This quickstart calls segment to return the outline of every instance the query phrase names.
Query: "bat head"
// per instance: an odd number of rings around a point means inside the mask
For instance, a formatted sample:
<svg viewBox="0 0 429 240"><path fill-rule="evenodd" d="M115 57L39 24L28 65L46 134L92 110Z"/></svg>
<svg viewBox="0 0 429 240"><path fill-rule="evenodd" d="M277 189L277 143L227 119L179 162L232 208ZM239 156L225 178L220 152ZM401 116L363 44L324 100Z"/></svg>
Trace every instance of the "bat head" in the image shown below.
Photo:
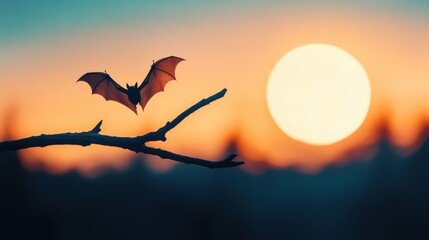
<svg viewBox="0 0 429 240"><path fill-rule="evenodd" d="M126 83L127 91L127 95L130 101L135 105L140 102L141 98L139 89L138 88L138 83L134 83L136 84L134 86L130 86L127 84Z"/></svg>
<svg viewBox="0 0 429 240"><path fill-rule="evenodd" d="M133 88L136 87L137 88L138 87L138 83L136 82L134 86L128 86L130 85L126 84L127 89Z"/></svg>

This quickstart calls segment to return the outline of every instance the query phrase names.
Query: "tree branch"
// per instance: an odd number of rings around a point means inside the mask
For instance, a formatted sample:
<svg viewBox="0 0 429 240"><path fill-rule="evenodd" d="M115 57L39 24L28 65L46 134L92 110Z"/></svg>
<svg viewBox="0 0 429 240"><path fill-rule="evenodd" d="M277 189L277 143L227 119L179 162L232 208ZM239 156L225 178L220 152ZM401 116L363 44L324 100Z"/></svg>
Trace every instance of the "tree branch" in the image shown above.
<svg viewBox="0 0 429 240"><path fill-rule="evenodd" d="M164 150L163 149L147 147L148 146L143 146L141 150L144 153L158 156L164 159L169 159L188 164L192 164L206 167L211 168L222 168L233 167L238 166L244 164L244 162L234 161L232 160L235 159L237 155L235 154L231 154L224 159L220 161L215 162L197 158L181 155Z"/></svg>
<svg viewBox="0 0 429 240"><path fill-rule="evenodd" d="M176 117L175 119L170 122L167 122L165 125L154 132L150 132L142 136L138 137L141 141L147 142L152 141L166 141L166 133L175 127L188 116L199 109L209 104L214 101L223 97L224 97L225 93L226 93L227 89L224 89L219 92L213 95L208 98L200 100L200 101L189 108Z"/></svg>
<svg viewBox="0 0 429 240"><path fill-rule="evenodd" d="M146 142L155 141L166 141L166 133L175 127L187 117L194 112L210 103L223 97L228 90L224 89L206 99L203 99L183 112L170 122L167 123L156 131L135 137L120 137L104 135L100 134L102 121L101 121L90 131L76 133L46 134L24 138L16 140L0 142L0 152L11 151L35 147L43 147L53 145L74 145L87 146L94 144L123 148L139 153L143 153L157 156L188 164L192 164L212 168L223 168L239 166L245 162L233 161L237 155L233 153L220 161L215 162L203 159L173 153L162 149L149 147L145 145Z"/></svg>

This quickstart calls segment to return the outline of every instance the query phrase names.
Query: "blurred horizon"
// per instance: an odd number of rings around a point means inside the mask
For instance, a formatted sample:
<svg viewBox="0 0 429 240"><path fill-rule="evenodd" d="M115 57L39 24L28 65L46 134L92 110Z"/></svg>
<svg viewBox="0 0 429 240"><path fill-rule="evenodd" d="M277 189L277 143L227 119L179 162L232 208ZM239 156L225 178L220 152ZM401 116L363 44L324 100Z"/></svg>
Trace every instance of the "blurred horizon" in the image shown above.
<svg viewBox="0 0 429 240"><path fill-rule="evenodd" d="M232 135L222 147L217 158L207 159L213 161L219 161L229 154L234 153L238 154L237 161L245 161L245 164L239 167L249 174L254 174L258 175L270 169L292 169L304 174L314 175L322 172L330 166L339 166L351 164L358 159L364 162L368 162L378 154L378 146L383 145L389 145L391 151L399 157L406 159L424 150L424 143L429 137L429 122L422 122L420 133L418 140L412 146L402 147L395 144L392 138L392 134L389 128L389 123L387 118L380 118L376 127L373 131L372 139L364 144L353 147L340 152L335 152L336 156L330 164L321 164L315 168L306 168L305 165L293 164L286 166L273 165L264 159L255 157L245 153L245 148L239 144L240 135ZM92 159L81 159L87 163L82 164L75 168L51 168L51 162L47 162L43 159L37 159L25 152L28 150L22 150L15 152L20 159L22 165L32 171L45 171L51 174L57 175L72 172L76 172L84 176L91 178L102 176L105 172L126 170L131 166L136 159L145 159L145 165L150 169L156 173L167 173L174 170L174 168L182 165L189 166L169 159L162 159L156 156L140 153L134 153L120 149L124 153L129 152L128 156L120 155L111 157L113 162L109 165L103 164L97 164L98 159L95 154ZM71 152L84 150L89 152L93 147L110 149L114 147L99 145L92 145L87 147L66 145L58 146L49 146L41 149L52 148L50 147L62 149L69 148ZM187 152L191 157L193 152ZM58 159L61 165L61 156ZM198 166L192 166L199 168L205 168ZM326 148L324 145L319 148ZM296 162L301 161L298 158ZM180 151L179 154L184 154Z"/></svg>
<svg viewBox="0 0 429 240"><path fill-rule="evenodd" d="M2 153L0 165L0 189L4 196L0 200L0 237L19 239L33 238L56 239L116 239L120 238L193 239L289 239L425 239L429 236L427 224L429 192L427 190L428 178L429 137L422 142L420 150L406 157L398 154L385 135L375 147L377 151L368 159L354 159L347 164L331 165L316 173L308 174L292 169L267 169L257 174L250 173L241 168L222 169L212 170L195 166L182 164L163 174L155 173L142 156L137 157L130 166L120 171L112 170L104 171L95 178L85 178L77 171L70 171L66 174L52 175L43 171L28 171L21 165L16 152Z"/></svg>

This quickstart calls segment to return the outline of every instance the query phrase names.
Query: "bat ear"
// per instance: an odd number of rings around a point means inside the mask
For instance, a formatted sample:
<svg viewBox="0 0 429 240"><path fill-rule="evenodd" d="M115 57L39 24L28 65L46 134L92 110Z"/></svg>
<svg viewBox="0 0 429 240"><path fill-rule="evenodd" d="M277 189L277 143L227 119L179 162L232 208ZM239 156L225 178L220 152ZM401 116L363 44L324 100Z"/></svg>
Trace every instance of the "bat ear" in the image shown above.
<svg viewBox="0 0 429 240"><path fill-rule="evenodd" d="M128 89L130 87L127 83L126 86Z"/></svg>
<svg viewBox="0 0 429 240"><path fill-rule="evenodd" d="M135 84L135 87L139 86L138 85L137 81Z"/></svg>

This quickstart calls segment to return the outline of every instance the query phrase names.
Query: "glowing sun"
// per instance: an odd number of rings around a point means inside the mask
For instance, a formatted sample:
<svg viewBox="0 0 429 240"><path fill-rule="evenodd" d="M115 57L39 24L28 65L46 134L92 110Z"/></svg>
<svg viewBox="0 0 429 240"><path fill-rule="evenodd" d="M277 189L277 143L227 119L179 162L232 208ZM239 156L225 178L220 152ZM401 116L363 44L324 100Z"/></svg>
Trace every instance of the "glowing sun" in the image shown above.
<svg viewBox="0 0 429 240"><path fill-rule="evenodd" d="M346 138L358 129L367 115L370 103L371 93L370 84L365 70L362 66L352 55L337 47L325 44L310 44L293 49L282 57L274 67L269 78L267 89L267 102L269 110L275 122L283 132L292 138L309 144L322 145L332 144Z"/></svg>

